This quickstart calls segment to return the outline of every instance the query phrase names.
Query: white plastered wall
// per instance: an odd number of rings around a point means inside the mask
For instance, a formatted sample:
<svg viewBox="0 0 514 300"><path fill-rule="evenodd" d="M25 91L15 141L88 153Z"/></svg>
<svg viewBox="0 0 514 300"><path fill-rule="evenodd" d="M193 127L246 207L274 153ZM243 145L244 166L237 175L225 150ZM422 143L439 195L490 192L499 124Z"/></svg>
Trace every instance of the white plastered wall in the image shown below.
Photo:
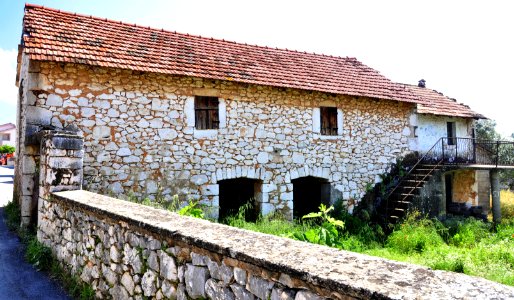
<svg viewBox="0 0 514 300"><path fill-rule="evenodd" d="M410 145L411 150L423 153L431 149L438 140L442 137L447 137L447 122L455 122L456 126L456 137L471 138L472 136L472 123L471 119L453 117L429 115L418 114L412 116L410 121L411 125L417 127L414 134L418 137L413 140L411 140Z"/></svg>

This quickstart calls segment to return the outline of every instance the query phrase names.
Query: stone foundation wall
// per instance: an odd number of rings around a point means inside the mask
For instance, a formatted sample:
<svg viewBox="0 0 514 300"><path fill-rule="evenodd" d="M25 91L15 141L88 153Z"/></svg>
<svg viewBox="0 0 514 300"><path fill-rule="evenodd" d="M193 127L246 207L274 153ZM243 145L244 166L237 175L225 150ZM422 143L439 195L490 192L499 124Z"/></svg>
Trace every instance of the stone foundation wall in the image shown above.
<svg viewBox="0 0 514 300"><path fill-rule="evenodd" d="M299 299L469 299L473 298L504 299L514 297L514 288L478 278L455 273L431 270L427 268L339 250L278 237L247 231L188 217L84 191L55 192L49 199L40 199L38 239L51 248L59 260L73 273L92 286L98 298L133 299Z"/></svg>
<svg viewBox="0 0 514 300"><path fill-rule="evenodd" d="M408 117L414 108L411 104L281 88L243 84L227 81L207 80L198 78L173 76L71 64L31 61L32 81L23 102L27 107L27 128L37 129L42 126L61 128L75 124L84 134L84 161L85 189L106 194L156 198L160 196L169 199L175 194L187 194L214 207L218 207L219 197L218 180L244 177L261 181L261 211L265 213L275 210L292 211L292 179L311 176L328 180L332 187L331 200L343 199L352 203L363 195L367 184L376 182L397 158L408 151L408 137L410 133ZM220 130L196 130L191 121L192 103L195 95L220 97ZM334 138L319 135L319 106L335 106L338 110L339 135Z"/></svg>

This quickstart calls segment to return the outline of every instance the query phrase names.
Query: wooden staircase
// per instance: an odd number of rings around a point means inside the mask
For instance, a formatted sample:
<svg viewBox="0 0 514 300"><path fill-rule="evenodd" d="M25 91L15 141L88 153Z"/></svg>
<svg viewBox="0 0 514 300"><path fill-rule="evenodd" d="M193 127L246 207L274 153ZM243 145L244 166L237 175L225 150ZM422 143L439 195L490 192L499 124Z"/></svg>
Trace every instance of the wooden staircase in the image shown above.
<svg viewBox="0 0 514 300"><path fill-rule="evenodd" d="M429 179L439 171L441 171L443 167L442 161L430 164L418 163L405 175L395 188L391 191L386 201L386 206L388 221L394 224L404 216L412 204L415 197L418 196L422 188Z"/></svg>

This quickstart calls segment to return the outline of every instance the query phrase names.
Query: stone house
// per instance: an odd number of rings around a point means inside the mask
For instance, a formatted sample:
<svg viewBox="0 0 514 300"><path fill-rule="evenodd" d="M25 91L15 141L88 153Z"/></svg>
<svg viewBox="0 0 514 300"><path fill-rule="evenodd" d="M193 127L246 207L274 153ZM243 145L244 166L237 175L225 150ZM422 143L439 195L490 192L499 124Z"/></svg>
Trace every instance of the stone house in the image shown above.
<svg viewBox="0 0 514 300"><path fill-rule="evenodd" d="M29 4L25 8L23 31L18 60L19 111L18 116L20 127L15 195L22 205L22 215L27 221L36 209L39 146L33 137L42 130L71 130L83 136L84 189L112 195L171 199L176 194L198 199L210 207L213 217L226 215L251 199L255 202L256 211L265 214L278 210L291 218L316 209L319 203L342 199L351 211L368 187L380 181L380 174L386 173L397 159L413 151L424 151L437 136L447 136L443 126L453 122L452 133L472 137L473 119L482 117L465 106L443 96L435 100L415 87L395 83L353 58L331 56L250 45L150 28L66 12Z"/></svg>

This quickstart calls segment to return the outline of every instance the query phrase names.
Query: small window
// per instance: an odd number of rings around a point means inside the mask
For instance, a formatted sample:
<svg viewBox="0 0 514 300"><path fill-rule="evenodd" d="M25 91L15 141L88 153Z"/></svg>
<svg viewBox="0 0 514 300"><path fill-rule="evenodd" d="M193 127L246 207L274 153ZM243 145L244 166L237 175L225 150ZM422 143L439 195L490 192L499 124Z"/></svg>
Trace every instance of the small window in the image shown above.
<svg viewBox="0 0 514 300"><path fill-rule="evenodd" d="M6 134L2 134L2 140L5 141L9 141L10 139L10 134L8 133Z"/></svg>
<svg viewBox="0 0 514 300"><path fill-rule="evenodd" d="M337 118L337 108L333 107L320 107L320 125L321 129L320 131L321 135L337 135L338 133Z"/></svg>
<svg viewBox="0 0 514 300"><path fill-rule="evenodd" d="M448 145L455 145L456 143L456 126L455 122L447 122L447 131Z"/></svg>
<svg viewBox="0 0 514 300"><path fill-rule="evenodd" d="M219 128L219 101L217 97L195 96L195 127L200 130L217 129Z"/></svg>

